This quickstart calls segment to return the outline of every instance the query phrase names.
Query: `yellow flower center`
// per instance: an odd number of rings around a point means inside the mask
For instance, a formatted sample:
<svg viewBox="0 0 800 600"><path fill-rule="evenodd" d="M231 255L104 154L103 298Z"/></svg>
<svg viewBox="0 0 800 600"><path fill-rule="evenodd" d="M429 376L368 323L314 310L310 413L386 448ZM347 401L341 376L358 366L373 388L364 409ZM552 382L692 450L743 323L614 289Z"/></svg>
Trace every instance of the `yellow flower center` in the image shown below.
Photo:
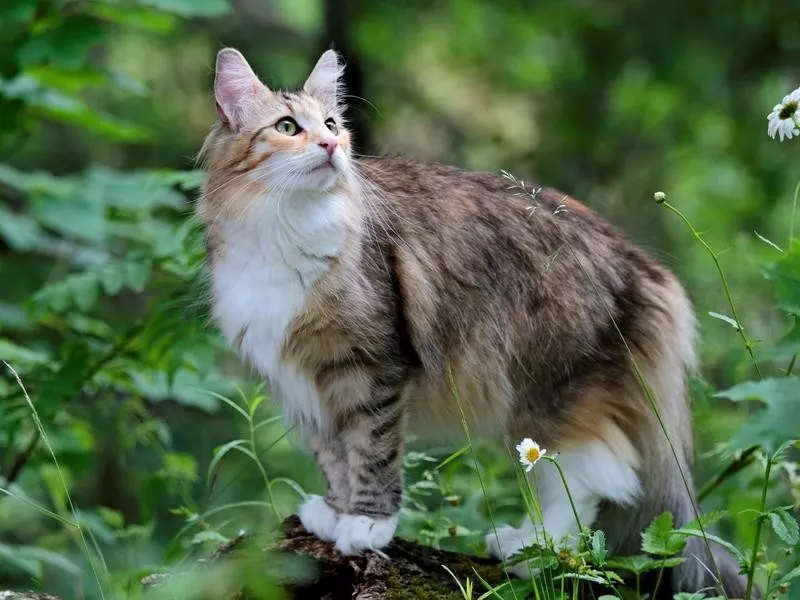
<svg viewBox="0 0 800 600"><path fill-rule="evenodd" d="M782 120L788 119L792 117L798 109L798 102L794 100L791 100L784 105L779 113L779 118Z"/></svg>
<svg viewBox="0 0 800 600"><path fill-rule="evenodd" d="M527 458L529 462L533 463L537 461L540 457L540 450L535 447L531 447L527 452Z"/></svg>

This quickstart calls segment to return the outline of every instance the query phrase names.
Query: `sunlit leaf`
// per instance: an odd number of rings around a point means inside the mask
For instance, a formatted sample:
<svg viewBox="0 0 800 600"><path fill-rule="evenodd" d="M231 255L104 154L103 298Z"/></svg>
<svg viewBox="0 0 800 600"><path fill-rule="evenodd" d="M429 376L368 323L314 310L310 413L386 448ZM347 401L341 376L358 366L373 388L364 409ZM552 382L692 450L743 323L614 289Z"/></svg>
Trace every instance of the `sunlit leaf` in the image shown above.
<svg viewBox="0 0 800 600"><path fill-rule="evenodd" d="M685 539L681 536L676 534L673 529L673 514L665 512L655 518L642 535L642 550L648 553L663 556L672 556L682 551L686 544Z"/></svg>
<svg viewBox="0 0 800 600"><path fill-rule="evenodd" d="M793 546L800 543L800 528L796 519L783 508L778 508L771 510L768 514L773 531L788 545Z"/></svg>
<svg viewBox="0 0 800 600"><path fill-rule="evenodd" d="M755 382L745 382L715 395L735 401L757 401L766 405L763 409L752 415L731 440L730 444L733 449L744 449L754 445L760 446L771 453L787 441L798 438L800 431L798 424L798 400L800 396L800 379L793 377L771 378Z"/></svg>

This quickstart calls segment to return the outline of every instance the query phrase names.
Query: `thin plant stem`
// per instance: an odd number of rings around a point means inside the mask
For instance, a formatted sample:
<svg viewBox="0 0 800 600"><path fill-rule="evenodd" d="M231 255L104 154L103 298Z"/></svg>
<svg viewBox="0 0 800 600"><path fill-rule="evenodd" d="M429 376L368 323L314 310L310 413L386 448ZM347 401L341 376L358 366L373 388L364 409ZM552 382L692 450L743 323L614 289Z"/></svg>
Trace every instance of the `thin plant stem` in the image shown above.
<svg viewBox="0 0 800 600"><path fill-rule="evenodd" d="M745 332L737 312L733 298L726 277L716 254L710 246L682 212L665 200L662 204L678 216L687 226L690 230L693 236L706 250L711 257L719 274L732 315L738 326L738 330L753 364L753 367L760 380L762 376L753 348L753 344Z"/></svg>
<svg viewBox="0 0 800 600"><path fill-rule="evenodd" d="M745 450L719 473L712 478L712 479L702 486L698 493L698 500L702 501L706 498L722 483L741 471L752 463L759 446L751 446Z"/></svg>
<svg viewBox="0 0 800 600"><path fill-rule="evenodd" d="M790 251L794 238L794 228L796 211L798 200L798 196L800 193L800 181L798 181L795 190L793 198L792 210L789 231L789 247Z"/></svg>
<svg viewBox="0 0 800 600"><path fill-rule="evenodd" d="M756 556L758 552L760 541L762 527L764 520L764 512L766 508L766 501L770 476L772 465L772 457L767 455L764 484L762 490L760 506L760 513L757 521L747 578L747 583L745 599L749 600L751 597L756 564Z"/></svg>
<svg viewBox="0 0 800 600"><path fill-rule="evenodd" d="M249 434L251 447L257 466L264 481L272 511L276 517L279 523L282 519L275 503L274 496L272 490L272 483L261 461L258 457L258 453L255 438L255 429L253 423L253 418L250 414L249 423Z"/></svg>
<svg viewBox="0 0 800 600"><path fill-rule="evenodd" d="M447 372L448 384L458 407L462 424L470 451L473 459L477 475L485 501L487 512L498 546L500 546L497 531L489 498L483 479L472 441L467 420L462 406L453 374L450 366L448 363ZM515 600L517 597L509 575L505 569L503 569Z"/></svg>
<svg viewBox="0 0 800 600"><path fill-rule="evenodd" d="M791 359L788 366L787 367L786 372L786 376L790 376L792 373L798 357L800 353L795 353Z"/></svg>
<svg viewBox="0 0 800 600"><path fill-rule="evenodd" d="M556 468L558 472L567 495L579 532L583 533L583 528L572 496L570 491L563 471L557 460L552 457L544 456L544 458L552 463Z"/></svg>

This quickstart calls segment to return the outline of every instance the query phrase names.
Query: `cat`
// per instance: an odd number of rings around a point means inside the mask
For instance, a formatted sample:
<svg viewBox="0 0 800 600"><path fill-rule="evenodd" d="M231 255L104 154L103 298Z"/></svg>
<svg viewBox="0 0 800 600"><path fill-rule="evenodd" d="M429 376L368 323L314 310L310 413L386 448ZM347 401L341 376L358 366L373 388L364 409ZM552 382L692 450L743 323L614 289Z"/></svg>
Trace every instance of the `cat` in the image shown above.
<svg viewBox="0 0 800 600"><path fill-rule="evenodd" d="M460 432L462 413L472 433L493 437L506 446L528 436L557 454L581 524L604 529L611 553L639 553L642 529L659 513L670 510L679 525L696 517L691 482L692 432L686 389L687 375L694 367L692 306L676 278L590 209L555 189L536 186L523 193L503 176L395 157L355 158L343 111L342 64L335 51L325 51L299 91L273 91L261 82L239 51L227 48L218 53L214 89L218 119L199 153L208 175L196 212L205 226L213 292L213 318L232 347L267 380L288 422L299 426L329 484L326 496L310 496L298 513L307 530L347 554L387 547L396 529L403 487L401 465L405 429ZM550 461L540 461L533 470L541 495L542 523L524 522L520 528L505 526L487 534L488 551L506 560L545 532L555 539L575 539L579 529L558 474ZM685 560L672 574L675 591L724 590L730 597L745 597L744 582L731 558L691 538ZM512 572L526 576L524 563Z"/></svg>

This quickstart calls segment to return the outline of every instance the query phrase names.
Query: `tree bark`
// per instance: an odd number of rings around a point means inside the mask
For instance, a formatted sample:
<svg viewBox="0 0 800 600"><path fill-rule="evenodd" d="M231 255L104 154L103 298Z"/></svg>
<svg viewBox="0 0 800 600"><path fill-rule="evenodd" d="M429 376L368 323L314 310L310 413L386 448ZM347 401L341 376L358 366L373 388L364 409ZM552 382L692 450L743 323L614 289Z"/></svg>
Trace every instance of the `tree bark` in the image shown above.
<svg viewBox="0 0 800 600"><path fill-rule="evenodd" d="M309 580L295 581L284 588L290 598L301 600L459 600L463 598L454 579L443 567L449 568L463 585L467 577L473 580L482 591L476 572L488 583L496 585L506 580L501 566L494 560L434 549L396 538L385 551L387 558L370 551L357 556L343 556L330 543L319 540L305 530L297 517L293 515L284 522L284 536L271 551L277 550L315 559L319 567L316 576ZM247 536L241 535L223 546L203 562L214 562L234 555ZM0 600L61 600L55 597L45 594L0 591ZM166 575L154 574L141 581L146 590L158 588L170 578ZM237 596L238 600L246 600L249 596L245 589Z"/></svg>

